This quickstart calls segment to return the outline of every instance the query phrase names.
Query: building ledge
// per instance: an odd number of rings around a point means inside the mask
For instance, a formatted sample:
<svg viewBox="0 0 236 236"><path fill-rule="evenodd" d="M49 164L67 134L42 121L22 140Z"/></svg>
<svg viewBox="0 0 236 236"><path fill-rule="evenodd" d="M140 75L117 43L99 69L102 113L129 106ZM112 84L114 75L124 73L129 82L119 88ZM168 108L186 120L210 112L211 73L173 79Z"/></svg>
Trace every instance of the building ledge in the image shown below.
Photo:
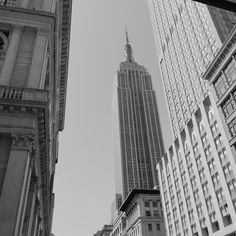
<svg viewBox="0 0 236 236"><path fill-rule="evenodd" d="M215 75L221 66L223 66L224 63L227 58L228 55L232 55L232 51L236 51L236 25L228 37L223 45L206 71L203 76L203 79L207 80L211 83L213 83L214 79L216 79Z"/></svg>

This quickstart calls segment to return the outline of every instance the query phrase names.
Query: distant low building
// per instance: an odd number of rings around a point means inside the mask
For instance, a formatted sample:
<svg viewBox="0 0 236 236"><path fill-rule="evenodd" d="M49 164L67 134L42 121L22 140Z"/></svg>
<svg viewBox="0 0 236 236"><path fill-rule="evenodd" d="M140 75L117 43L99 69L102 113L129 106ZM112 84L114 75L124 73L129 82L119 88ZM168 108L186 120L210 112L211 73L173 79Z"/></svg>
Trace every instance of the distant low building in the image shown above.
<svg viewBox="0 0 236 236"><path fill-rule="evenodd" d="M120 194L116 194L115 197L114 201L112 202L111 209L111 224L115 224L114 223L117 218L119 214L119 210L122 204L122 195Z"/></svg>
<svg viewBox="0 0 236 236"><path fill-rule="evenodd" d="M127 197L120 209L123 215L125 214L125 228L122 229L123 232L116 234L116 231L110 236L119 236L124 235L131 236L135 235L136 236L165 236L165 228L162 210L160 194L160 190L153 190L133 189Z"/></svg>
<svg viewBox="0 0 236 236"><path fill-rule="evenodd" d="M102 229L103 230L97 231L98 232L93 235L95 236L110 236L111 231L112 233L113 226L111 225L104 225Z"/></svg>

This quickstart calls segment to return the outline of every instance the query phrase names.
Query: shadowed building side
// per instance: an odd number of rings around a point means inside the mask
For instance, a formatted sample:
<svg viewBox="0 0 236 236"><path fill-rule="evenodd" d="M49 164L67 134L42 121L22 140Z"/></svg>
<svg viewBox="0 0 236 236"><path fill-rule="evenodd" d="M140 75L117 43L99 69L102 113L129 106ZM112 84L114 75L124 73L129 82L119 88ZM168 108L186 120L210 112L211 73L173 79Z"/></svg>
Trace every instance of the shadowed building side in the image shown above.
<svg viewBox="0 0 236 236"><path fill-rule="evenodd" d="M0 0L0 236L51 236L54 202L53 184L56 164L58 160L58 145L59 131L63 131L64 125L65 105L68 64L72 0Z"/></svg>

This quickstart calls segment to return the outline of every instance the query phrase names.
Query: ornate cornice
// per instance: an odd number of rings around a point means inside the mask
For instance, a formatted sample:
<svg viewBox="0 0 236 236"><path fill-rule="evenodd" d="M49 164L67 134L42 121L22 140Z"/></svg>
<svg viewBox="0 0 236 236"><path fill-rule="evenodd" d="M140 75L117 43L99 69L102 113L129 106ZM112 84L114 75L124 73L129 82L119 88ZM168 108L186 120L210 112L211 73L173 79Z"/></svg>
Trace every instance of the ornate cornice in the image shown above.
<svg viewBox="0 0 236 236"><path fill-rule="evenodd" d="M26 150L30 152L31 153L33 149L34 143L34 134L32 133L12 133L12 149L15 150Z"/></svg>
<svg viewBox="0 0 236 236"><path fill-rule="evenodd" d="M11 27L13 27L13 31L18 32L22 32L24 28L24 26L19 24L16 24Z"/></svg>
<svg viewBox="0 0 236 236"><path fill-rule="evenodd" d="M68 78L68 64L69 56L70 40L71 22L72 4L72 0L63 0L62 5L62 13L61 26L60 26L62 30L61 37L61 48L60 77L60 84L59 109L58 116L59 130L63 130L64 128L65 111L66 99L67 80Z"/></svg>
<svg viewBox="0 0 236 236"><path fill-rule="evenodd" d="M215 57L215 58L212 62L203 76L203 79L205 79L209 81L210 83L213 80L216 74L220 67L222 67L227 57L232 54L233 51L236 50L236 26L230 35L218 53Z"/></svg>
<svg viewBox="0 0 236 236"><path fill-rule="evenodd" d="M37 35L42 36L44 36L49 37L50 31L49 30L45 28L40 27L38 28L37 29Z"/></svg>

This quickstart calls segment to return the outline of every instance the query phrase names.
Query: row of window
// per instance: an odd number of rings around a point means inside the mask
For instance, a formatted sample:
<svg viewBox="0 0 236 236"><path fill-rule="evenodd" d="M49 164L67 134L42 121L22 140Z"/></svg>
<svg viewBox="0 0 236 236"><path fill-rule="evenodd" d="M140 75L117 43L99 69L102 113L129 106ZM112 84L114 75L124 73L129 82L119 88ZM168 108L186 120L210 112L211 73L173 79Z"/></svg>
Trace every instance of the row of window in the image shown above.
<svg viewBox="0 0 236 236"><path fill-rule="evenodd" d="M217 94L219 98L224 94L229 87L236 79L236 63L234 58L233 58L226 67L221 74L217 79L214 84L215 89Z"/></svg>
<svg viewBox="0 0 236 236"><path fill-rule="evenodd" d="M146 208L150 208L152 205L153 208L157 208L158 206L158 201L146 201L145 200L144 205Z"/></svg>
<svg viewBox="0 0 236 236"><path fill-rule="evenodd" d="M148 230L149 232L154 231L153 224L150 223L146 226L148 226ZM161 227L160 224L155 224L156 230L156 231L160 232L161 231Z"/></svg>

